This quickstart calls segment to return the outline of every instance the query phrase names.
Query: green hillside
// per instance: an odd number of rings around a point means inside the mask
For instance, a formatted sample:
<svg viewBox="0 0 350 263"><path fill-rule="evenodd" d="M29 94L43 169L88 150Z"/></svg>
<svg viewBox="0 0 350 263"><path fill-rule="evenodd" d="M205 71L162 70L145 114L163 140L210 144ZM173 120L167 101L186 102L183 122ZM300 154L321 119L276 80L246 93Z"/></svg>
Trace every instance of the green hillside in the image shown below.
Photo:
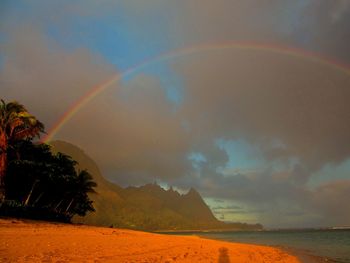
<svg viewBox="0 0 350 263"><path fill-rule="evenodd" d="M260 229L261 225L250 225L238 223L227 224L216 219L200 195L195 189L191 188L187 194L182 195L172 189L165 190L156 184L149 184L139 187L131 187L123 188L104 179L96 163L85 153L80 149L72 144L61 141L55 141L51 143L53 151L58 151L66 154L70 156L79 163L79 169L86 169L91 174L98 185L96 189L97 193L90 196L93 201L96 212L88 214L85 218L76 217L72 220L75 222L97 225L108 226L146 230L188 230L199 229L203 230L210 229Z"/></svg>

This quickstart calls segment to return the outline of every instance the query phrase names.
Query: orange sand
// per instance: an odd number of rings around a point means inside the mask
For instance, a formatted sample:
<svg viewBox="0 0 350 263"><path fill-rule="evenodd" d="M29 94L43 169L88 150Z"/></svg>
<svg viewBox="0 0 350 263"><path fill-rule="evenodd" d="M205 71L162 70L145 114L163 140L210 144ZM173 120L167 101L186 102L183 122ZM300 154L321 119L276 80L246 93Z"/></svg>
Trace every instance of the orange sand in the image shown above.
<svg viewBox="0 0 350 263"><path fill-rule="evenodd" d="M60 224L55 224L31 221L8 220L0 219L0 262L116 262L120 263L125 262L214 262L225 263L230 262L234 263L249 262L300 263L296 257L292 256L277 248L224 242L204 239L193 236L173 236L118 229Z"/></svg>

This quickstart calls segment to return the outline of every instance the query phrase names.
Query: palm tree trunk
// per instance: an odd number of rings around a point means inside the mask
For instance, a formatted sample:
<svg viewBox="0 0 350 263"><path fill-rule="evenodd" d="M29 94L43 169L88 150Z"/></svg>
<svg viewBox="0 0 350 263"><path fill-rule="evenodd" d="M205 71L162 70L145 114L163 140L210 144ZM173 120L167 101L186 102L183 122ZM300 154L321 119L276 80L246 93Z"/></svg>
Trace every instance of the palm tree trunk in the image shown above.
<svg viewBox="0 0 350 263"><path fill-rule="evenodd" d="M41 198L43 196L44 192L42 192L33 203L33 206L37 204L37 203Z"/></svg>
<svg viewBox="0 0 350 263"><path fill-rule="evenodd" d="M72 198L68 206L67 207L65 212L68 212L69 208L70 208L74 200L74 198Z"/></svg>
<svg viewBox="0 0 350 263"><path fill-rule="evenodd" d="M56 205L55 210L59 209L58 208L64 200L64 199L65 198L61 199L61 201Z"/></svg>
<svg viewBox="0 0 350 263"><path fill-rule="evenodd" d="M5 199L5 177L7 165L7 152L0 148L0 203L4 201Z"/></svg>
<svg viewBox="0 0 350 263"><path fill-rule="evenodd" d="M28 195L24 204L26 207L29 203L29 201L34 189L36 184L37 184L38 181L36 180L33 184L31 189Z"/></svg>

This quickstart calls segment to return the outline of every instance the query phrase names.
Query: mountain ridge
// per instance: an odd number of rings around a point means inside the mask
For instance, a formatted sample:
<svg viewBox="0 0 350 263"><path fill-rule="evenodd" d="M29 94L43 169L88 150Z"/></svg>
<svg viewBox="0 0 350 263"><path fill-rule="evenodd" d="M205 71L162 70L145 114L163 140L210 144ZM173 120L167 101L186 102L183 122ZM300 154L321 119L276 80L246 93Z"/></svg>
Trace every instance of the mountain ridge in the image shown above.
<svg viewBox="0 0 350 263"><path fill-rule="evenodd" d="M171 187L167 191L155 183L137 187L131 186L123 188L105 179L97 165L92 158L87 155L83 150L73 144L62 141L52 141L50 143L53 152L61 152L70 156L78 162L77 168L81 170L86 169L93 177L98 186L96 189L97 194L91 194L90 198L94 201L95 213L91 213L84 217L77 217L73 218L73 222L95 225L155 231L168 230L198 230L221 229L262 229L261 224L251 225L240 223L225 223L220 221L215 217L198 192L193 187L185 194L180 194Z"/></svg>

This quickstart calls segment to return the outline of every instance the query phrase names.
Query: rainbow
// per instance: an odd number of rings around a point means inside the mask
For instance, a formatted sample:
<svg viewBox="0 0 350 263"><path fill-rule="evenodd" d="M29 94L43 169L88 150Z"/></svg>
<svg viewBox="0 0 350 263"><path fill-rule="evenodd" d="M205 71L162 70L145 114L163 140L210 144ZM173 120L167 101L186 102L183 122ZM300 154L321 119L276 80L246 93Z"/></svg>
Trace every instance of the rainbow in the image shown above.
<svg viewBox="0 0 350 263"><path fill-rule="evenodd" d="M327 57L321 54L292 47L261 43L229 41L228 42L212 43L199 45L168 51L149 58L133 66L118 74L114 75L106 81L94 87L69 107L66 111L56 122L50 129L46 135L41 141L47 143L53 139L53 138L64 125L81 109L97 96L105 90L122 79L136 72L153 64L164 62L176 58L188 55L192 55L197 53L204 52L229 49L250 50L269 52L301 58L317 63L326 65L350 75L350 66L340 62L332 58Z"/></svg>

